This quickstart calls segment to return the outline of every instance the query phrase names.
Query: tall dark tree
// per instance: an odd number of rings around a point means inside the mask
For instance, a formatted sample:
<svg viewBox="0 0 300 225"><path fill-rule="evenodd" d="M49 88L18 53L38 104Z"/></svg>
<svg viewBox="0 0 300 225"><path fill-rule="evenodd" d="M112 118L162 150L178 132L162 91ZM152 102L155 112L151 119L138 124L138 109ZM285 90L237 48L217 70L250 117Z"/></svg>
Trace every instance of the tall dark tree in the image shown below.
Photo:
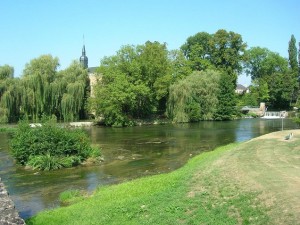
<svg viewBox="0 0 300 225"><path fill-rule="evenodd" d="M299 69L297 58L297 53L296 40L294 36L295 35L292 35L290 40L289 43L288 51L289 57L289 63L290 67L295 74L298 75Z"/></svg>
<svg viewBox="0 0 300 225"><path fill-rule="evenodd" d="M300 73L297 58L297 53L296 40L293 34L290 39L288 48L289 58L289 64L291 72L290 73L291 78L290 78L294 88L293 87L293 92L291 98L291 104L293 101L293 104L296 100L298 96L299 86L298 81L299 71Z"/></svg>
<svg viewBox="0 0 300 225"><path fill-rule="evenodd" d="M233 78L228 73L224 72L221 74L220 81L219 85L220 89L218 93L218 103L215 115L214 114L214 119L217 120L230 120L235 118L237 114L236 103L237 101L235 91L235 86L232 80Z"/></svg>
<svg viewBox="0 0 300 225"><path fill-rule="evenodd" d="M299 70L298 77L300 83L300 43L299 41L298 55L298 72Z"/></svg>

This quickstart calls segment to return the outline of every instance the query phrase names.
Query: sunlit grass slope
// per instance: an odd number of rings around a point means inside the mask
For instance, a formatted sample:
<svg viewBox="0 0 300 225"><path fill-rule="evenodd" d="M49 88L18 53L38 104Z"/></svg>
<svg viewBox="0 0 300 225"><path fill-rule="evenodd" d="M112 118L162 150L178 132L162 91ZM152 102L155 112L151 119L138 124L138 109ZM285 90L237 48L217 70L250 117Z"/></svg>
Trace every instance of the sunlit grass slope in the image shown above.
<svg viewBox="0 0 300 225"><path fill-rule="evenodd" d="M289 196L288 192L292 190L296 193L299 176L295 170L300 166L299 157L299 146L300 142L295 135L294 139L288 142L281 140L283 133L277 137L255 139L246 143L233 144L221 147L212 152L204 153L192 159L182 168L171 173L148 177L113 186L102 187L95 191L94 195L73 205L43 212L27 221L28 225L37 224L98 224L160 224L164 225L169 224L280 224L297 224L300 214L298 213L300 196ZM289 199L296 198L293 209L284 212L282 211L289 209ZM286 177L287 173L292 175L291 180ZM279 153L282 159L276 161ZM284 183L288 185L279 185Z"/></svg>

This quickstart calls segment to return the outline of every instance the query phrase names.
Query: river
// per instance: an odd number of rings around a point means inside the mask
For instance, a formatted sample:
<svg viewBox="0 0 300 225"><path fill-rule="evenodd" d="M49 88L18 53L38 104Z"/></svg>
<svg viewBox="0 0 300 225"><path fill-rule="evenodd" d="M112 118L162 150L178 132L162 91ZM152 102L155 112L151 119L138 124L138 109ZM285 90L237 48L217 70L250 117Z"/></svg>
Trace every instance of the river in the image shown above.
<svg viewBox="0 0 300 225"><path fill-rule="evenodd" d="M172 171L182 166L192 157L202 152L212 150L219 146L234 142L242 142L270 132L281 130L283 125L284 129L292 129L297 127L291 120L287 119L268 120L258 119L244 119L235 121L219 122L214 121L186 124L171 124L142 126L123 128L93 127L85 129L91 138L92 143L100 145L105 162L99 165L88 166L84 166L56 171L45 172L26 170L22 167L16 165L10 154L8 149L9 135L5 133L0 133L0 176L7 187L11 197L14 201L17 209L20 213L21 217L25 219L34 215L39 211L52 208L59 206L58 197L61 192L71 189L79 189L86 190L90 192L99 186L114 184L130 180L135 178Z"/></svg>

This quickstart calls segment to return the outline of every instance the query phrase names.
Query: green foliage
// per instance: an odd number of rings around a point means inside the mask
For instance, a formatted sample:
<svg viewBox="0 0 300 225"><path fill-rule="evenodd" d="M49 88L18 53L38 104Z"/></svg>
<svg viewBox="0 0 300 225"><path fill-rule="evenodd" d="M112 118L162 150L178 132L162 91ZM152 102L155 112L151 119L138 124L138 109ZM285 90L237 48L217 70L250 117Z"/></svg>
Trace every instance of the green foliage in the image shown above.
<svg viewBox="0 0 300 225"><path fill-rule="evenodd" d="M45 171L56 170L61 168L64 166L60 163L60 159L59 158L55 156L51 156L50 153L46 153L48 154L42 155L30 156L28 161L26 165L32 167L32 169L45 170Z"/></svg>
<svg viewBox="0 0 300 225"><path fill-rule="evenodd" d="M185 44L181 46L181 48L184 54L188 59L190 63L193 70L197 70L199 71L209 69L214 67L210 58L211 53L210 44L210 43L212 39L212 35L207 33L208 32L200 32L192 36L188 37L186 42Z"/></svg>
<svg viewBox="0 0 300 225"><path fill-rule="evenodd" d="M98 116L103 116L105 120L105 125L116 126L127 126L133 124L134 119L144 119L156 114L163 114L166 109L166 102L169 94L168 87L176 80L185 77L190 70L185 59L181 53L177 51L168 52L166 45L158 42L148 42L143 45L133 46L123 46L113 57L105 57L102 61L99 71L102 75L102 80L95 86L95 98L91 99L91 109L96 112Z"/></svg>
<svg viewBox="0 0 300 225"><path fill-rule="evenodd" d="M48 116L55 115L59 118L68 121L86 118L86 107L87 101L90 91L88 73L78 62L73 62L68 69L57 72L57 68L59 65L58 58L54 58L50 55L43 55L38 58L31 60L31 63L26 64L23 75L20 79L14 79L8 74L10 73L6 67L4 72L2 74L2 66L0 69L1 76L0 83L0 121L5 122L16 122L24 115L32 120L37 121L42 118L42 114Z"/></svg>
<svg viewBox="0 0 300 225"><path fill-rule="evenodd" d="M290 74L291 78L296 84L293 85L294 90L293 90L291 102L295 103L299 95L299 85L300 71L300 67L298 63L299 63L297 59L297 53L296 40L293 34L290 39L288 48L289 58Z"/></svg>
<svg viewBox="0 0 300 225"><path fill-rule="evenodd" d="M249 93L245 93L241 95L237 95L237 105L238 107L251 106L258 106L259 104L258 100L257 102L257 97L256 93L251 92Z"/></svg>
<svg viewBox="0 0 300 225"><path fill-rule="evenodd" d="M246 61L244 66L245 68L246 73L251 76L252 80L254 80L257 78L264 78L272 76L275 73L284 73L288 71L287 62L287 60L282 57L277 53L271 51L266 48L254 47L253 47L246 51L245 56L247 60Z"/></svg>
<svg viewBox="0 0 300 225"><path fill-rule="evenodd" d="M14 133L16 130L14 127L8 126L0 126L0 132L10 133Z"/></svg>
<svg viewBox="0 0 300 225"><path fill-rule="evenodd" d="M261 79L258 78L253 81L251 86L250 87L250 92L253 97L254 95L257 101L257 105L261 102L268 102L270 98L268 85L266 81L265 80L261 78Z"/></svg>
<svg viewBox="0 0 300 225"><path fill-rule="evenodd" d="M172 121L177 122L194 122L202 120L212 120L218 103L217 94L219 90L219 78L220 74L216 71L208 70L209 71L195 72L188 76L184 79L170 86L168 104L168 116Z"/></svg>
<svg viewBox="0 0 300 225"><path fill-rule="evenodd" d="M297 96L298 85L297 78L293 72L288 67L288 61L282 57L277 53L272 52L265 48L254 47L248 50L246 54L247 60L245 64L246 73L251 76L254 83L253 91L257 94L258 101L268 101L268 103L272 108L283 109L288 109L292 103L296 101Z"/></svg>
<svg viewBox="0 0 300 225"><path fill-rule="evenodd" d="M76 129L74 130L58 127L54 121L48 121L34 128L30 127L28 122L24 120L19 122L17 131L14 134L10 144L13 155L20 164L30 166L35 169L48 170L58 169L64 167L69 167L76 166L89 157L99 156L100 150L90 146L88 137L83 130Z"/></svg>
<svg viewBox="0 0 300 225"><path fill-rule="evenodd" d="M13 68L7 65L0 67L0 123L5 123L14 121L19 117L20 113L20 103L22 94L22 90L21 90L19 85L20 81L19 79L14 79L13 76Z"/></svg>
<svg viewBox="0 0 300 225"><path fill-rule="evenodd" d="M226 30L220 29L213 35L211 47L212 63L219 69L225 71L232 76L232 81L235 86L236 84L237 78L236 74L240 73L242 70L241 62L244 60L244 53L246 49L246 43L242 39L242 35L232 32L233 31L227 32Z"/></svg>
<svg viewBox="0 0 300 225"><path fill-rule="evenodd" d="M5 66L0 66L0 80L3 80L9 78L13 78L14 74L14 68L8 65L3 65Z"/></svg>
<svg viewBox="0 0 300 225"><path fill-rule="evenodd" d="M225 71L232 76L232 81L235 86L236 84L237 76L242 70L241 62L244 60L244 54L246 47L246 43L243 42L241 35L233 32L232 31L228 32L226 30L220 29L214 34L209 34L205 32L201 32L194 35L188 38L186 42L181 48L189 61L192 69L195 70L218 69L219 70Z"/></svg>
<svg viewBox="0 0 300 225"><path fill-rule="evenodd" d="M289 43L288 51L289 55L289 64L291 69L296 76L299 74L299 67L297 57L297 53L296 40L294 36L295 35L292 35L290 40Z"/></svg>
<svg viewBox="0 0 300 225"><path fill-rule="evenodd" d="M232 81L232 77L226 73L222 73L219 81L219 85L220 89L218 92L218 100L219 102L217 106L216 112L214 116L214 119L219 120L230 120L234 119L237 115L236 101L235 86L234 86Z"/></svg>
<svg viewBox="0 0 300 225"><path fill-rule="evenodd" d="M295 78L294 79L290 71L289 71L285 73L275 73L272 79L271 81L271 79L266 82L268 82L270 93L269 91L270 99L270 104L273 108L282 109L289 109L293 100L293 96L295 88L298 84Z"/></svg>

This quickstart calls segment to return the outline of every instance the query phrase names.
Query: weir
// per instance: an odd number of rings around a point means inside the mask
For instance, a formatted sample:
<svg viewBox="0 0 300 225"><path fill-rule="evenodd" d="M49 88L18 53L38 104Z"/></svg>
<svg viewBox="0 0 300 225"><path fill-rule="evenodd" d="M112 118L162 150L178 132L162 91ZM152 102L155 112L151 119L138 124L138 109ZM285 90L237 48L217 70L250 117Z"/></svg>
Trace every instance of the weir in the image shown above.
<svg viewBox="0 0 300 225"><path fill-rule="evenodd" d="M266 111L264 114L264 116L260 118L267 119L276 119L283 118L287 117L287 112L285 111Z"/></svg>
<svg viewBox="0 0 300 225"><path fill-rule="evenodd" d="M12 200L9 196L9 194L6 189L0 178L0 224L7 225L25 225L25 221L19 216L19 214L15 208L14 204Z"/></svg>

